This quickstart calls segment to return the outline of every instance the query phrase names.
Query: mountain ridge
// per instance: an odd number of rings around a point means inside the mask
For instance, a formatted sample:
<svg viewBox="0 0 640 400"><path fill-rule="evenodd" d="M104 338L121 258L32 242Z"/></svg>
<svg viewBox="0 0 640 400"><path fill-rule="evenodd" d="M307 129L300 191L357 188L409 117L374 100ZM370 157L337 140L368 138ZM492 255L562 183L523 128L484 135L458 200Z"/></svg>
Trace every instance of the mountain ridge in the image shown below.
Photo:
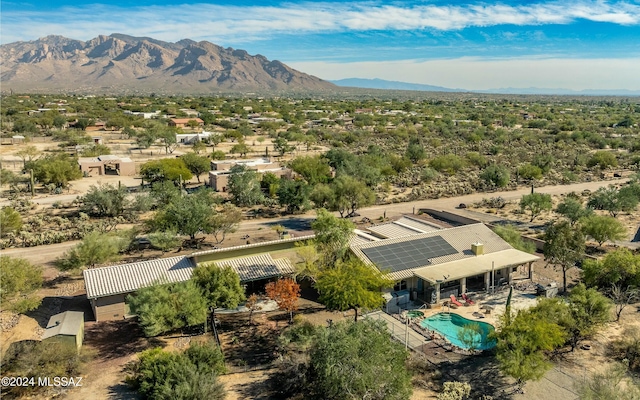
<svg viewBox="0 0 640 400"><path fill-rule="evenodd" d="M269 60L260 54L253 56L241 49L225 48L206 41L197 42L189 39L171 43L146 37L137 37L116 33L109 35L100 35L87 41L76 40L57 35L52 35L29 42L15 42L0 46L0 80L5 88L21 91L108 92L165 92L189 94L198 94L222 91L334 91L337 87L331 83L314 76L298 71L277 60Z"/></svg>

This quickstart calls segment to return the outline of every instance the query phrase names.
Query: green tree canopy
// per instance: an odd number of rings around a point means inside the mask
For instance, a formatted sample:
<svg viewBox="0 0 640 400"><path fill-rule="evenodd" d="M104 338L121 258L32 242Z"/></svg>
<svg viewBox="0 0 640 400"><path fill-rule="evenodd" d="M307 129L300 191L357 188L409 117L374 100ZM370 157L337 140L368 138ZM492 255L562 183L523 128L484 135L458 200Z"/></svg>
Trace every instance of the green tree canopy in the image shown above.
<svg viewBox="0 0 640 400"><path fill-rule="evenodd" d="M197 155L196 153L188 153L181 156L181 158L187 168L191 173L197 177L198 182L200 182L200 176L207 172L211 169L210 164L210 160L206 157Z"/></svg>
<svg viewBox="0 0 640 400"><path fill-rule="evenodd" d="M490 185L494 187L505 187L509 184L510 178L510 173L507 167L501 165L493 164L485 168L481 174L480 173L480 178Z"/></svg>
<svg viewBox="0 0 640 400"><path fill-rule="evenodd" d="M581 220L583 232L589 237L595 240L601 247L604 242L622 240L626 238L626 229L622 223L613 217L593 214Z"/></svg>
<svg viewBox="0 0 640 400"><path fill-rule="evenodd" d="M162 280L149 286L139 289L136 294L127 297L131 312L137 316L146 336L152 337L182 328L205 323L207 310L207 302L200 289L193 280L178 283L168 284Z"/></svg>
<svg viewBox="0 0 640 400"><path fill-rule="evenodd" d="M508 319L504 315L501 319L502 326L496 331L495 336L497 340L496 351L496 357L503 372L517 380L519 384L532 379L538 381L552 366L547 353L563 345L566 339L566 332L557 324L549 321L527 310L520 310L515 317Z"/></svg>
<svg viewBox="0 0 640 400"><path fill-rule="evenodd" d="M104 234L97 231L93 231L84 237L80 243L66 252L56 263L61 270L78 270L87 267L91 267L104 262L118 260L120 252L126 249L128 242L123 238L113 234Z"/></svg>
<svg viewBox="0 0 640 400"><path fill-rule="evenodd" d="M100 217L115 217L121 215L124 210L127 193L126 187L116 187L110 184L99 184L98 186L92 185L87 193L83 196L79 198L81 205L80 210L90 215Z"/></svg>
<svg viewBox="0 0 640 400"><path fill-rule="evenodd" d="M619 190L613 186L609 186L608 188L600 188L591 196L587 204L590 207L597 210L605 210L609 212L612 217L616 217L620 212L630 212L635 210L639 200L633 188L623 190Z"/></svg>
<svg viewBox="0 0 640 400"><path fill-rule="evenodd" d="M319 183L327 183L331 177L331 169L327 159L319 156L303 156L301 157L296 157L290 164L291 169L302 176L309 185L313 186Z"/></svg>
<svg viewBox="0 0 640 400"><path fill-rule="evenodd" d="M140 173L145 181L153 183L161 181L183 182L192 179L192 174L182 158L168 158L166 159L148 161L141 166Z"/></svg>
<svg viewBox="0 0 640 400"><path fill-rule="evenodd" d="M218 210L211 216L211 233L214 237L217 243L221 243L225 240L226 234L235 232L239 224L242 220L242 213L240 209L232 204L226 203L222 206L222 210Z"/></svg>
<svg viewBox="0 0 640 400"><path fill-rule="evenodd" d="M208 190L200 190L192 194L177 197L159 211L154 217L152 223L157 230L170 231L174 231L180 234L189 236L191 241L195 240L197 234L202 233L210 233L212 230L212 217L215 213L213 207L218 201Z"/></svg>
<svg viewBox="0 0 640 400"><path fill-rule="evenodd" d="M523 212L527 211L531 214L530 223L537 217L544 211L550 211L552 208L552 200L550 194L533 193L528 195L523 195L520 202L520 206Z"/></svg>
<svg viewBox="0 0 640 400"><path fill-rule="evenodd" d="M260 188L260 182L256 172L248 169L245 165L235 165L230 170L228 182L228 190L232 197L235 205L242 207L249 207L264 202L264 196Z"/></svg>
<svg viewBox="0 0 640 400"><path fill-rule="evenodd" d="M524 241L521 234L514 225L496 225L493 229L494 232L513 247L516 249L527 252L532 254L536 252L536 247L534 243Z"/></svg>
<svg viewBox="0 0 640 400"><path fill-rule="evenodd" d="M518 168L518 174L521 178L529 180L538 180L542 178L543 172L541 168L535 165L528 163Z"/></svg>
<svg viewBox="0 0 640 400"><path fill-rule="evenodd" d="M310 363L313 390L318 398L342 400L361 398L380 400L408 400L412 394L411 375L405 365L408 354L401 344L392 340L386 326L378 321L366 320L357 323L341 322L321 331L311 352Z"/></svg>
<svg viewBox="0 0 640 400"><path fill-rule="evenodd" d="M363 182L351 176L345 175L341 175L334 180L331 186L335 194L335 200L334 207L339 212L342 217L355 214L357 209L371 205L375 202L375 193Z"/></svg>
<svg viewBox="0 0 640 400"><path fill-rule="evenodd" d="M580 201L572 197L567 197L564 201L559 204L556 209L556 212L562 215L568 219L572 226L582 218L586 217L592 214L593 210L589 207L585 208Z"/></svg>
<svg viewBox="0 0 640 400"><path fill-rule="evenodd" d="M328 268L320 272L315 286L320 294L320 302L326 305L329 310L345 311L351 309L355 310L355 320L357 320L359 308L372 309L381 307L384 301L380 290L393 286L393 281L378 271L374 267L366 265L356 258L345 261L339 262L332 268ZM350 282L346 286L345 282Z"/></svg>
<svg viewBox="0 0 640 400"><path fill-rule="evenodd" d="M214 263L200 264L194 271L192 276L192 280L199 289L206 301L207 306L218 308L236 308L240 302L245 300L244 290L240 282L238 274L229 266L224 266L220 267Z"/></svg>
<svg viewBox="0 0 640 400"><path fill-rule="evenodd" d="M14 208L10 207L2 207L0 210L0 237L5 237L9 234L17 234L21 229L23 225L21 215Z"/></svg>
<svg viewBox="0 0 640 400"><path fill-rule="evenodd" d="M76 159L63 153L51 154L26 163L26 169L33 169L35 179L44 184L53 184L57 187L66 187L69 181L79 179L83 176Z"/></svg>
<svg viewBox="0 0 640 400"><path fill-rule="evenodd" d="M40 305L41 299L36 295L36 291L41 288L43 281L42 270L39 266L35 266L25 259L6 256L0 256L0 264L2 268L0 275L0 303L3 309L7 309L19 313L23 313L35 309Z"/></svg>
<svg viewBox="0 0 640 400"><path fill-rule="evenodd" d="M333 265L338 260L342 259L346 253L349 243L350 238L353 233L354 225L350 220L338 218L323 208L317 210L317 219L310 224L314 231L316 247L321 255L322 263L327 266Z"/></svg>
<svg viewBox="0 0 640 400"><path fill-rule="evenodd" d="M311 190L311 186L306 183L302 180L295 180L282 177L279 182L277 193L279 202L281 206L285 206L288 213L294 213L298 211L303 211L309 207L309 197Z"/></svg>
<svg viewBox="0 0 640 400"><path fill-rule="evenodd" d="M585 260L583 266L583 276L586 286L595 287L605 290L609 290L613 284L623 287L631 286L636 287L640 286L640 255L634 254L626 248L621 248L608 253L600 260Z"/></svg>

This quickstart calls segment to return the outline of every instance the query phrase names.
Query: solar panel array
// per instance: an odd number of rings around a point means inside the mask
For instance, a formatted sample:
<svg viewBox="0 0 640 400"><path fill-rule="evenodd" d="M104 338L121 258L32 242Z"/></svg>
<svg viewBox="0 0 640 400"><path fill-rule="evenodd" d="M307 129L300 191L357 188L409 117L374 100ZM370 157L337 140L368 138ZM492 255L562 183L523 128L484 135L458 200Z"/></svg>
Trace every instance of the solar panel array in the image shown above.
<svg viewBox="0 0 640 400"><path fill-rule="evenodd" d="M457 253L457 250L454 248L440 236L434 236L432 237L424 238L385 245L361 249L366 256L379 268L393 272L424 266L431 264L429 260L438 257Z"/></svg>

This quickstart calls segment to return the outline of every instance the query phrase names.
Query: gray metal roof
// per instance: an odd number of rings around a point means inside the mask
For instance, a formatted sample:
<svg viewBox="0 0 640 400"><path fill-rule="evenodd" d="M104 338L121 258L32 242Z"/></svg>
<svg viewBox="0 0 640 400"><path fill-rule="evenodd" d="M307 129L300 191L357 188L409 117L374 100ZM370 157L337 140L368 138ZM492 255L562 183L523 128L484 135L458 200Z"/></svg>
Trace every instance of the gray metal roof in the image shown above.
<svg viewBox="0 0 640 400"><path fill-rule="evenodd" d="M392 222L375 226L369 227L368 230L373 233L384 238L396 238L414 235L421 233L420 231L399 225Z"/></svg>
<svg viewBox="0 0 640 400"><path fill-rule="evenodd" d="M266 246L274 244L301 241L310 240L315 238L314 234L309 235L300 236L281 239L263 242L260 242L226 248L222 248L197 252L192 253L191 256L199 256L218 253L221 253L243 249Z"/></svg>
<svg viewBox="0 0 640 400"><path fill-rule="evenodd" d="M253 256L224 260L217 260L212 262L221 267L230 266L239 276L241 282L249 282L263 279L267 279L279 276L291 274L294 272L294 268L287 259L274 260L269 254L262 254Z"/></svg>
<svg viewBox="0 0 640 400"><path fill-rule="evenodd" d="M444 229L440 226L439 226L407 216L404 216L399 219L393 222L400 225L407 226L411 228L417 229L423 232L429 232L437 230Z"/></svg>
<svg viewBox="0 0 640 400"><path fill-rule="evenodd" d="M133 292L141 288L152 284L162 279L168 283L182 282L190 279L195 265L189 257L179 256L178 257L164 258L120 265L84 270L83 272L88 299Z"/></svg>
<svg viewBox="0 0 640 400"><path fill-rule="evenodd" d="M43 333L42 340L59 335L66 335L75 336L79 332L80 328L84 323L84 313L76 311L69 311L57 314L51 317L47 325L45 332Z"/></svg>
<svg viewBox="0 0 640 400"><path fill-rule="evenodd" d="M397 238L386 239L374 242L359 244L352 244L350 247L354 254L369 265L373 265L372 261L364 254L363 249L411 241L421 238L440 236L456 250L456 253L433 258L429 260L430 265L435 265L442 264L466 258L475 257L471 250L471 243L481 242L484 246L484 254L488 254L513 248L496 234L489 228L483 224L475 224L445 229L414 235ZM390 275L392 279L405 279L413 276L416 269L429 266L426 265L391 273Z"/></svg>

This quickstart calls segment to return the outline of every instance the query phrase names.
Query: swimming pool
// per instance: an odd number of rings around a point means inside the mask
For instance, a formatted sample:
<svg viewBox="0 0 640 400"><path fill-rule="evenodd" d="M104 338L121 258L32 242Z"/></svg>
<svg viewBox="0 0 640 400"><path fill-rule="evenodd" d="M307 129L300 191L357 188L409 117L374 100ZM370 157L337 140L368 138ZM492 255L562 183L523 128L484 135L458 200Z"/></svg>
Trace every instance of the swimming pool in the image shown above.
<svg viewBox="0 0 640 400"><path fill-rule="evenodd" d="M435 331L444 337L451 343L456 346L465 349L471 349L486 350L495 347L495 341L488 340L488 335L496 329L491 324L467 319L457 314L451 313L438 313L421 321L420 325L425 328ZM466 327L471 329L464 329Z"/></svg>

